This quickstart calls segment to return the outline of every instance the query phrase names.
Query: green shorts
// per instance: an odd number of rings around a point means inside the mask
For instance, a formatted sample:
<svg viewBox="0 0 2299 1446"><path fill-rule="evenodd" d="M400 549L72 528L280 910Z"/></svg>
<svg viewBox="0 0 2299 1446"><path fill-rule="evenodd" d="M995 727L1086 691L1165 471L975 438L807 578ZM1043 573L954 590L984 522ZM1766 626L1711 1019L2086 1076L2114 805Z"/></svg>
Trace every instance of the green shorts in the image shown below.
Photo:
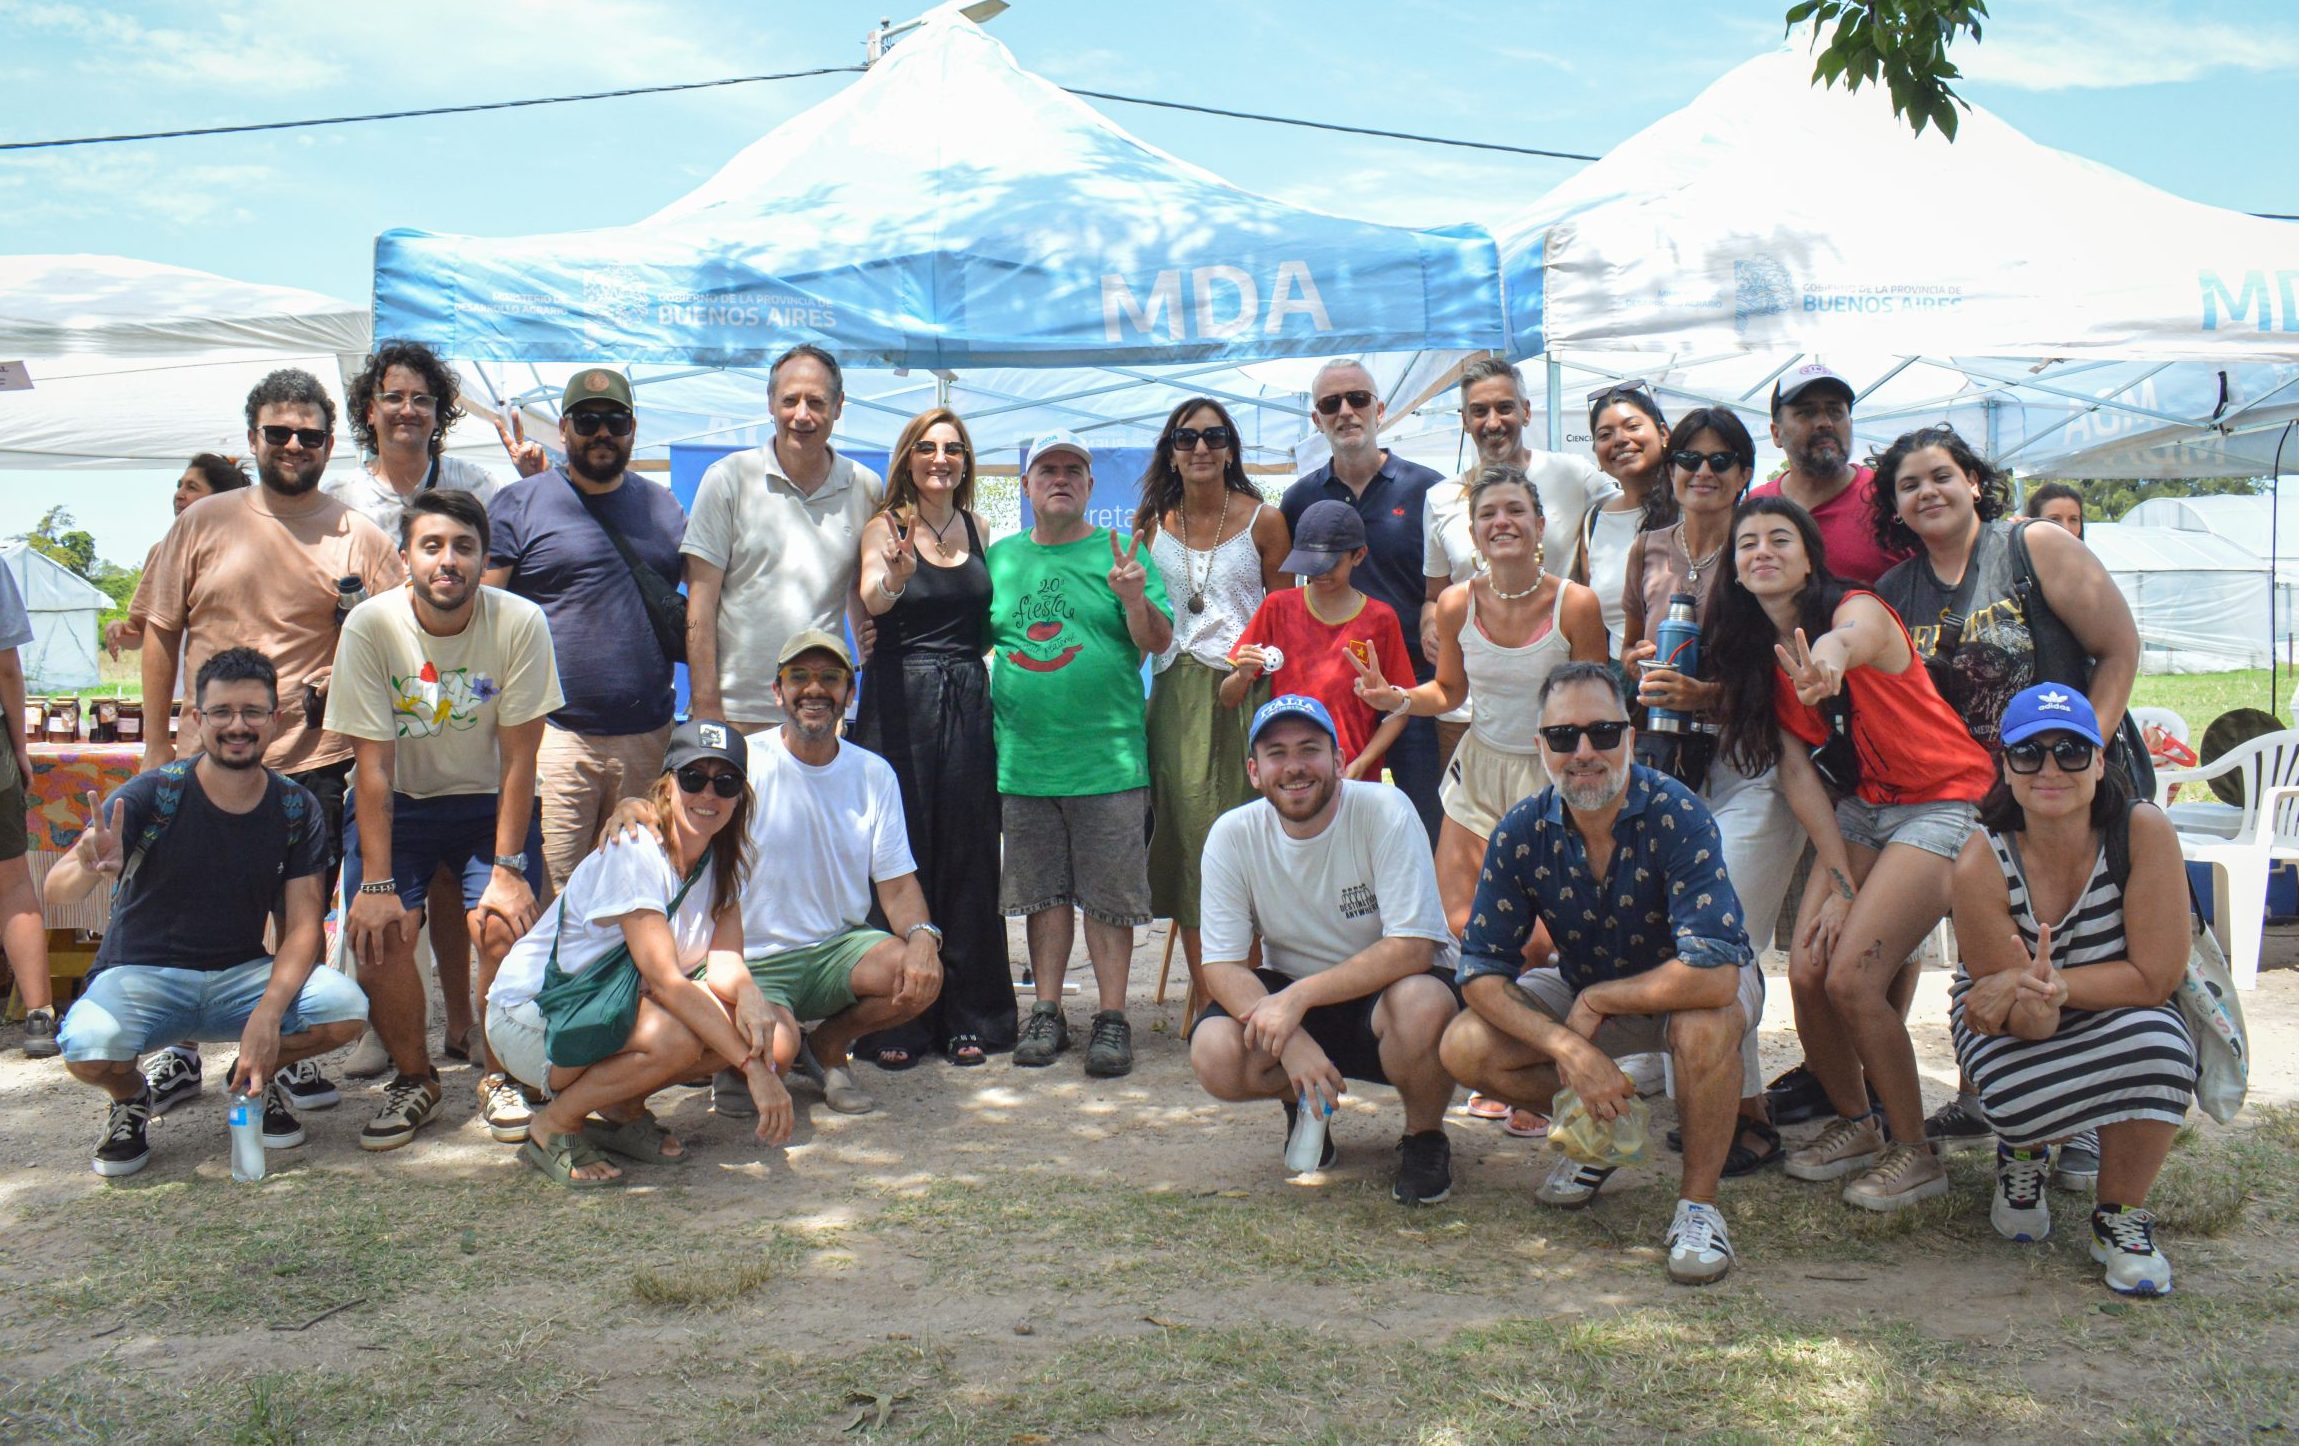
<svg viewBox="0 0 2299 1446"><path fill-rule="evenodd" d="M869 950L894 937L882 930L858 926L819 944L744 961L765 999L788 1007L800 1023L811 1023L836 1014L858 1002L851 985L853 971Z"/></svg>

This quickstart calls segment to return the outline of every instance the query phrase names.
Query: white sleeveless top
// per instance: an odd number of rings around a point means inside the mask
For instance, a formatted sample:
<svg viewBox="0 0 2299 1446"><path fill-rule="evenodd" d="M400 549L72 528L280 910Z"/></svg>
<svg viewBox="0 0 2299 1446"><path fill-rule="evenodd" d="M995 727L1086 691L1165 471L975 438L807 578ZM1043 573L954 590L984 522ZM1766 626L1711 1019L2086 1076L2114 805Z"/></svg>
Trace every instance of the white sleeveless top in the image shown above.
<svg viewBox="0 0 2299 1446"><path fill-rule="evenodd" d="M1531 643L1507 648L1492 641L1476 624L1476 594L1472 586L1459 640L1475 709L1469 729L1481 742L1501 752L1532 754L1539 748L1537 695L1550 672L1570 658L1570 643L1562 628L1562 606L1566 586L1560 580L1548 630Z"/></svg>
<svg viewBox="0 0 2299 1446"><path fill-rule="evenodd" d="M1262 602L1265 590L1260 553L1253 540L1251 520L1264 504L1256 504L1246 527L1209 551L1187 548L1173 531L1161 525L1151 541L1151 556L1159 571L1173 617L1173 641L1153 662L1153 673L1163 674L1185 651L1202 663L1225 671L1244 629ZM1193 586L1203 587L1204 611L1195 613L1188 608Z"/></svg>

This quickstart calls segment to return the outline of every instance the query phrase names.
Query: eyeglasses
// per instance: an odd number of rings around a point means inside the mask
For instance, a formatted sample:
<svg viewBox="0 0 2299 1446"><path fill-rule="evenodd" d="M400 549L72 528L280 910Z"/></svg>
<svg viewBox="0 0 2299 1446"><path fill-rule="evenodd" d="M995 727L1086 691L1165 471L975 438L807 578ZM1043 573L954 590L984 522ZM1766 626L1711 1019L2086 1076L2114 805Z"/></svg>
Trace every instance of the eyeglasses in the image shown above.
<svg viewBox="0 0 2299 1446"><path fill-rule="evenodd" d="M1594 749L1600 752L1611 750L1619 745L1629 725L1626 721L1616 720L1581 725L1571 724L1544 726L1538 730L1549 750L1561 754L1577 752L1579 741L1585 734Z"/></svg>
<svg viewBox="0 0 2299 1446"><path fill-rule="evenodd" d="M1201 429L1184 427L1176 428L1172 434L1173 450L1177 452L1189 452L1198 450L1201 443L1214 450L1230 449L1234 441L1234 434L1229 427L1217 425ZM1330 415L1339 408L1326 408L1321 400L1319 407ZM1352 397L1363 396L1370 398L1367 393L1352 393ZM1352 402L1356 406L1362 407L1364 403Z"/></svg>
<svg viewBox="0 0 2299 1446"><path fill-rule="evenodd" d="M199 709L199 714L206 722L220 727L238 721L249 726L259 726L275 716L276 707L259 708L250 706L236 708L220 706Z"/></svg>
<svg viewBox="0 0 2299 1446"><path fill-rule="evenodd" d="M587 437L594 435L603 428L610 436L622 437L631 435L635 428L635 417L630 411L619 409L578 410L567 414L568 425L576 435Z"/></svg>
<svg viewBox="0 0 2299 1446"><path fill-rule="evenodd" d="M1712 475L1722 476L1738 468L1742 464L1739 455L1730 451L1720 451L1705 453L1689 450L1672 452L1669 459L1675 467L1689 474L1698 472L1705 460Z"/></svg>
<svg viewBox="0 0 2299 1446"><path fill-rule="evenodd" d="M937 442L932 440L922 439L912 444L912 454L920 458L943 456L963 459L968 453L968 448L961 442Z"/></svg>
<svg viewBox="0 0 2299 1446"><path fill-rule="evenodd" d="M1329 417L1337 415L1345 404L1353 410L1364 411L1371 409L1375 399L1374 393L1368 390L1355 389L1330 394L1317 398L1314 404L1319 413Z"/></svg>
<svg viewBox="0 0 2299 1446"><path fill-rule="evenodd" d="M730 770L713 770L701 764L689 764L676 770L675 777L681 791L688 794L700 794L707 789L721 798L732 799L740 796L746 784L743 776Z"/></svg>
<svg viewBox="0 0 2299 1446"><path fill-rule="evenodd" d="M331 435L330 430L314 428L297 428L280 425L266 425L257 429L264 441L272 447L286 447L291 439L300 444L304 449L316 451L327 443Z"/></svg>
<svg viewBox="0 0 2299 1446"><path fill-rule="evenodd" d="M2006 745L2003 750L2004 761L2011 772L2023 775L2032 775L2040 772L2047 750L2062 773L2075 774L2088 770L2095 755L2095 746L2087 740L2062 736L2047 747L2042 742L2028 741Z"/></svg>
<svg viewBox="0 0 2299 1446"><path fill-rule="evenodd" d="M384 406L391 408L408 407L421 412L436 412L439 400L430 394L420 393L411 394L395 391L381 393L378 399Z"/></svg>
<svg viewBox="0 0 2299 1446"><path fill-rule="evenodd" d="M843 685L850 676L847 670L833 667L822 669L785 669L778 676L783 689L794 691L818 683L827 688L833 688Z"/></svg>
<svg viewBox="0 0 2299 1446"><path fill-rule="evenodd" d="M1649 400L1652 395L1651 384L1645 379L1631 379L1605 386L1587 395L1587 405L1594 409L1606 402L1625 395L1643 395Z"/></svg>

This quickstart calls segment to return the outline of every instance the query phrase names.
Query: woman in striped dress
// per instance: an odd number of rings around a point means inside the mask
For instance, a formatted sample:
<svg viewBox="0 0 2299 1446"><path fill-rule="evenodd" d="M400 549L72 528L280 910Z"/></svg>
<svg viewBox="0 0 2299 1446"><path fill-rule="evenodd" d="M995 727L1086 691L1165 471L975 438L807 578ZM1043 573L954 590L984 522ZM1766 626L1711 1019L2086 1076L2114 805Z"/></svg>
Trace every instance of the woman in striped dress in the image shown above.
<svg viewBox="0 0 2299 1446"><path fill-rule="evenodd" d="M2171 1291L2171 1268L2156 1243L2145 1201L2193 1096L2197 1069L2193 1042L2171 997L2183 977L2189 944L2184 872L2177 838L2166 816L2151 804L2133 805L2120 775L2103 767L2102 735L2089 700L2073 688L2045 682L2016 694L2000 720L2002 775L1954 869L1954 916L1962 958L1951 991L1951 1018L1959 1064L1973 1083L2000 1141L1991 1222L2009 1240L2040 1242L2051 1230L2045 1186L2051 1144L2096 1129L2102 1154L2089 1248L2111 1290L2130 1295L2164 1295Z"/></svg>

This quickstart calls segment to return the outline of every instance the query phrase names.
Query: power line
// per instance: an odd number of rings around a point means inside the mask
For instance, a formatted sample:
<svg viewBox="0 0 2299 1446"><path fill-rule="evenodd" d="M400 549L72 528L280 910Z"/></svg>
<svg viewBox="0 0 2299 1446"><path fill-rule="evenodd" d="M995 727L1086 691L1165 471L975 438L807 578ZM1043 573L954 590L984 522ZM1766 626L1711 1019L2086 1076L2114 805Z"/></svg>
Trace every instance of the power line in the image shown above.
<svg viewBox="0 0 2299 1446"><path fill-rule="evenodd" d="M1592 162L1602 159L1596 155L1518 146L1495 142L1435 136L1226 109L1091 90L1062 87L1072 95L1209 115L1364 136L1548 158Z"/></svg>

